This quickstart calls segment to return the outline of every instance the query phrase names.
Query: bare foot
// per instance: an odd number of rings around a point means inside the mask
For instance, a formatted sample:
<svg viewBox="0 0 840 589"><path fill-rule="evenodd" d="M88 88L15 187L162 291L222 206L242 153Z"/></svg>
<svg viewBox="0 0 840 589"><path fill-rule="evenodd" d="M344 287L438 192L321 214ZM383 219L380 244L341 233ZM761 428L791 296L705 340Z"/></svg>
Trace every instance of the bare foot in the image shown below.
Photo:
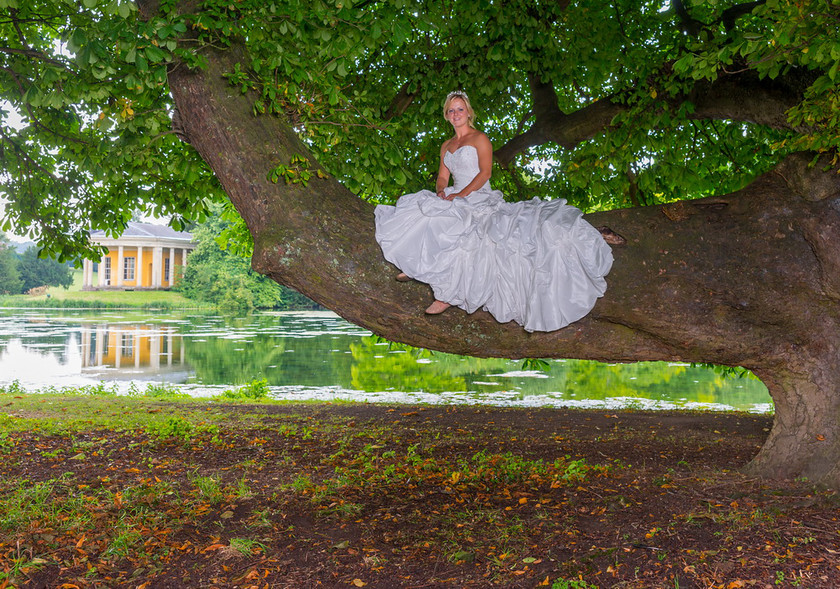
<svg viewBox="0 0 840 589"><path fill-rule="evenodd" d="M431 315L437 315L442 313L448 309L451 305L447 303L437 300L435 300L425 311L426 314Z"/></svg>
<svg viewBox="0 0 840 589"><path fill-rule="evenodd" d="M408 282L412 280L406 273L402 272L395 277L396 281L403 282Z"/></svg>

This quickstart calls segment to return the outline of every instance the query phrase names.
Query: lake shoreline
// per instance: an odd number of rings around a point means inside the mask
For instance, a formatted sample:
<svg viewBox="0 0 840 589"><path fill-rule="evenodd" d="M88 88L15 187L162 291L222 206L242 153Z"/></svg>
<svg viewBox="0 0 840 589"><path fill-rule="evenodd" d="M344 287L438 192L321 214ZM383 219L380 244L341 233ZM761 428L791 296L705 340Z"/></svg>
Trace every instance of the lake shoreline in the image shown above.
<svg viewBox="0 0 840 589"><path fill-rule="evenodd" d="M271 311L239 316L200 311L154 312L139 310L72 310L0 310L0 387L16 381L27 390L101 386L117 387L121 393L144 389L173 387L197 396L206 396L264 380L268 395L285 399L329 401L344 399L381 402L535 406L666 409L677 408L732 409L765 413L773 409L766 387L754 376L730 369L675 362L612 364L570 359L528 362L486 358L472 358L418 349L380 339L328 311Z"/></svg>

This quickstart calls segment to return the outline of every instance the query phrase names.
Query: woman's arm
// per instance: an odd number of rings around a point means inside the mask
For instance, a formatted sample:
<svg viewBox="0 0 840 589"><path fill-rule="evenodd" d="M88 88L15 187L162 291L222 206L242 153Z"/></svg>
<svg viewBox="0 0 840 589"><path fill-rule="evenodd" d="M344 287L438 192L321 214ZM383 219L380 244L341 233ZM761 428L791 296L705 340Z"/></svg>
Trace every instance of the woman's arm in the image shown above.
<svg viewBox="0 0 840 589"><path fill-rule="evenodd" d="M450 171L444 164L444 157L449 145L450 140L448 140L442 144L440 152L440 159L439 170L437 176L435 193L440 197L444 199L444 189L449 185Z"/></svg>
<svg viewBox="0 0 840 589"><path fill-rule="evenodd" d="M451 200L458 197L465 197L469 195L474 191L482 187L491 178L492 164L492 146L487 136L483 133L479 133L474 143L469 143L476 148L478 157L479 172L467 186L463 190L449 195L446 200Z"/></svg>

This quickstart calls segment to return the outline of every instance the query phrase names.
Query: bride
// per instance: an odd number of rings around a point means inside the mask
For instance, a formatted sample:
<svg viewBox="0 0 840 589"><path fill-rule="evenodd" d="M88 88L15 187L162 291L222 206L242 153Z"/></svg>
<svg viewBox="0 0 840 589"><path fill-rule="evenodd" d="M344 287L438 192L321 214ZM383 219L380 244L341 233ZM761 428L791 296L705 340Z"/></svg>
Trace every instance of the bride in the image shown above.
<svg viewBox="0 0 840 589"><path fill-rule="evenodd" d="M470 313L480 308L487 310L500 322L516 321L527 331L550 331L562 328L586 315L606 289L605 277L613 262L612 252L599 231L583 219L581 211L566 204L565 199L505 203L501 192L491 189L492 146L486 135L474 127L474 113L466 93L457 90L447 96L443 107L444 117L454 128L454 136L442 144L435 194L428 190L402 196L394 206L380 205L375 208L376 237L386 259L401 270L396 279L400 281L415 280L430 284L436 299L426 310L426 314L440 314L454 304Z"/></svg>

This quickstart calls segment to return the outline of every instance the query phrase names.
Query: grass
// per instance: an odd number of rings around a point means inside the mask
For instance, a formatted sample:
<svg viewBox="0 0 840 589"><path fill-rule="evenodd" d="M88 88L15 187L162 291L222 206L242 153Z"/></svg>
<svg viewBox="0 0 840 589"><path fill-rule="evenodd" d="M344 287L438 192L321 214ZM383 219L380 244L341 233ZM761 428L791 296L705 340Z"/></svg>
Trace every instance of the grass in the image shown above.
<svg viewBox="0 0 840 589"><path fill-rule="evenodd" d="M573 436L538 430L548 413L470 408L373 408L362 404L242 403L261 397L259 380L223 406L216 400L182 398L175 389L153 386L130 395L117 395L106 385L31 394L16 385L0 389L0 585L152 586L177 577L186 586L231 586L257 580L271 586L334 585L333 570L351 586L376 586L397 578L402 586L430 583L440 586L525 586L578 589L612 586L718 586L721 567L737 561L745 586L790 582L805 575L833 575L833 565L824 558L825 550L840 550L833 518L837 500L830 494L816 494L803 483L763 490L757 482L727 471L738 460L714 458L719 452L739 444L752 453L756 441L739 433L725 439L703 427L693 434L651 437L649 428L579 429ZM570 417L573 425L598 415L583 412ZM640 578L657 584L633 584ZM684 465L674 471L677 456Z"/></svg>
<svg viewBox="0 0 840 589"><path fill-rule="evenodd" d="M198 492L199 496L212 505L216 505L224 500L225 496L217 478L208 476L198 476L193 478L193 482Z"/></svg>
<svg viewBox="0 0 840 589"><path fill-rule="evenodd" d="M25 295L12 295L0 296L0 306L5 307L95 308L193 309L212 308L212 306L189 299L174 291L82 291L82 270L74 270L74 284L68 290L61 287L50 287L47 294L35 296Z"/></svg>

